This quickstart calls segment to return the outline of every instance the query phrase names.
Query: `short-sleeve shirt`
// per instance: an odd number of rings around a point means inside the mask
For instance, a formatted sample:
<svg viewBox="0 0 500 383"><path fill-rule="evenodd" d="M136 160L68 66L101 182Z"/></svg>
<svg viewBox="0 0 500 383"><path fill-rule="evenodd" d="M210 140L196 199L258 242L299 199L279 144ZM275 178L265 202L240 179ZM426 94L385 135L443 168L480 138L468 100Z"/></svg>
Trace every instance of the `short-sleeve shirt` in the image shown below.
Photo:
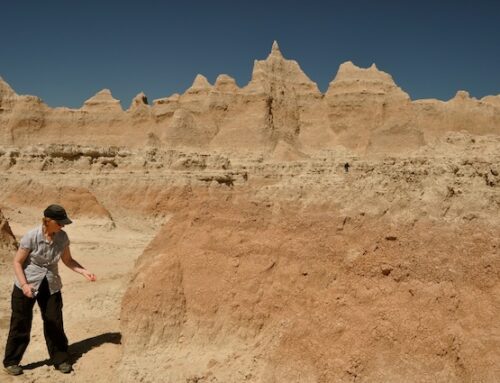
<svg viewBox="0 0 500 383"><path fill-rule="evenodd" d="M61 290L62 284L58 269L58 263L65 249L70 243L67 233L61 230L54 235L52 242L48 241L45 237L43 231L43 226L41 225L31 230L23 236L20 242L20 248L28 249L30 252L23 265L23 269L28 283L33 285L34 288L38 290L44 278L47 278L48 283L51 295ZM22 288L16 277L15 283L17 287Z"/></svg>

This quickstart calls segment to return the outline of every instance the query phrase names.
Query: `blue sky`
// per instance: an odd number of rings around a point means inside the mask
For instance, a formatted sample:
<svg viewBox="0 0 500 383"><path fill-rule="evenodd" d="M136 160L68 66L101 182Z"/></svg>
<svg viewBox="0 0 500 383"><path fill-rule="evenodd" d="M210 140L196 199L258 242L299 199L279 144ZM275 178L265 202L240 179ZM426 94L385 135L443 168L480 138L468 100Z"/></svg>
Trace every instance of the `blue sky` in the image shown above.
<svg viewBox="0 0 500 383"><path fill-rule="evenodd" d="M50 106L80 107L85 100L104 88L109 88L125 109L137 93L144 91L150 100L184 92L198 73L204 74L212 84L218 75L224 73L235 78L239 86L245 86L250 79L254 60L267 58L273 41L277 40L285 57L296 60L307 75L325 92L342 62L352 61L358 66L367 67L374 63L382 70L391 74L398 85L414 99L433 98L448 100L459 90L467 90L475 97L500 94L500 1L479 0L473 1L428 0L412 1L337 0L277 1L189 1L127 1L65 1L59 0L31 1L4 1L0 5L0 75L20 94L38 95Z"/></svg>

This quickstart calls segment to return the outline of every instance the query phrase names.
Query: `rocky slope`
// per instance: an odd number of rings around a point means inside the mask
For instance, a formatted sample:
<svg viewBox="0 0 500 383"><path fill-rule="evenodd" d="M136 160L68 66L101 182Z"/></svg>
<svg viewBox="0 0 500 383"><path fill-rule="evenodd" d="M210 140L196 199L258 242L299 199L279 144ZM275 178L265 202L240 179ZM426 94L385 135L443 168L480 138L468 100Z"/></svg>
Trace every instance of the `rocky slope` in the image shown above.
<svg viewBox="0 0 500 383"><path fill-rule="evenodd" d="M499 378L498 327L500 276L499 140L452 133L436 145L412 157L375 159L351 158L347 173L341 158L278 164L264 162L249 171L247 183L235 182L233 188L214 191L195 184L182 192L173 192L161 209L173 215L141 257L122 305L122 322L125 345L122 379L127 382L135 379L198 382L348 382L353 381L464 382L472 380L492 382Z"/></svg>
<svg viewBox="0 0 500 383"><path fill-rule="evenodd" d="M481 222L465 221L445 226L424 217L410 224L397 224L391 216L380 217L361 213L355 216L345 216L338 209L316 206L305 209L297 203L264 203L236 194L220 194L212 198L202 193L193 195L188 208L178 212L160 232L139 260L134 277L123 301L122 320L125 342L122 378L126 382L141 378L146 381L225 382L347 382L351 381L464 382L473 379L492 382L498 378L498 341L490 335L498 334L499 250L498 229Z"/></svg>

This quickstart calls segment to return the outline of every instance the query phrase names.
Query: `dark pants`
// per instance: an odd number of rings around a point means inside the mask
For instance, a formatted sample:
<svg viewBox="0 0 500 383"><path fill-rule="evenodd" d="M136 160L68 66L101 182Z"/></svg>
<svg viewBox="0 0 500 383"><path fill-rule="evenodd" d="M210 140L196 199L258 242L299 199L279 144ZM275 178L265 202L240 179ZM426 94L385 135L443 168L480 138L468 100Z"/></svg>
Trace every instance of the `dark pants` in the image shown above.
<svg viewBox="0 0 500 383"><path fill-rule="evenodd" d="M26 297L20 289L14 285L11 302L12 312L9 335L7 341L3 363L5 367L19 364L29 343L31 330L34 304L36 300L40 308L43 321L45 339L49 354L52 362L56 365L69 360L68 347L68 341L64 331L62 311L63 303L60 291L51 295L49 289L47 280L44 279L39 289L39 293L35 299Z"/></svg>

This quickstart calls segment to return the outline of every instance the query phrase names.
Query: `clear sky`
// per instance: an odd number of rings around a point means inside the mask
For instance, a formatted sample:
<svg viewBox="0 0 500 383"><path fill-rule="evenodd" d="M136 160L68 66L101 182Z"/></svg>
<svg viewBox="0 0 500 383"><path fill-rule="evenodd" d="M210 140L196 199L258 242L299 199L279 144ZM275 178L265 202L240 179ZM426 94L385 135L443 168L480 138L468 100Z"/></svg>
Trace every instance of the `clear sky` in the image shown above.
<svg viewBox="0 0 500 383"><path fill-rule="evenodd" d="M219 74L227 74L235 78L241 88L250 80L254 59L266 59L273 41L277 39L284 57L298 61L303 71L325 92L342 62L350 61L363 68L375 63L382 70L391 74L398 85L414 99L433 98L448 100L459 90L467 90L474 97L500 94L500 0L378 0L321 0L181 1L126 0L114 1L24 0L0 0L0 76L11 85L18 94L32 94L40 97L50 106L80 107L85 100L104 88L109 88L124 108L128 108L133 97L143 90L150 100L185 92L198 73L205 75L212 84Z"/></svg>

